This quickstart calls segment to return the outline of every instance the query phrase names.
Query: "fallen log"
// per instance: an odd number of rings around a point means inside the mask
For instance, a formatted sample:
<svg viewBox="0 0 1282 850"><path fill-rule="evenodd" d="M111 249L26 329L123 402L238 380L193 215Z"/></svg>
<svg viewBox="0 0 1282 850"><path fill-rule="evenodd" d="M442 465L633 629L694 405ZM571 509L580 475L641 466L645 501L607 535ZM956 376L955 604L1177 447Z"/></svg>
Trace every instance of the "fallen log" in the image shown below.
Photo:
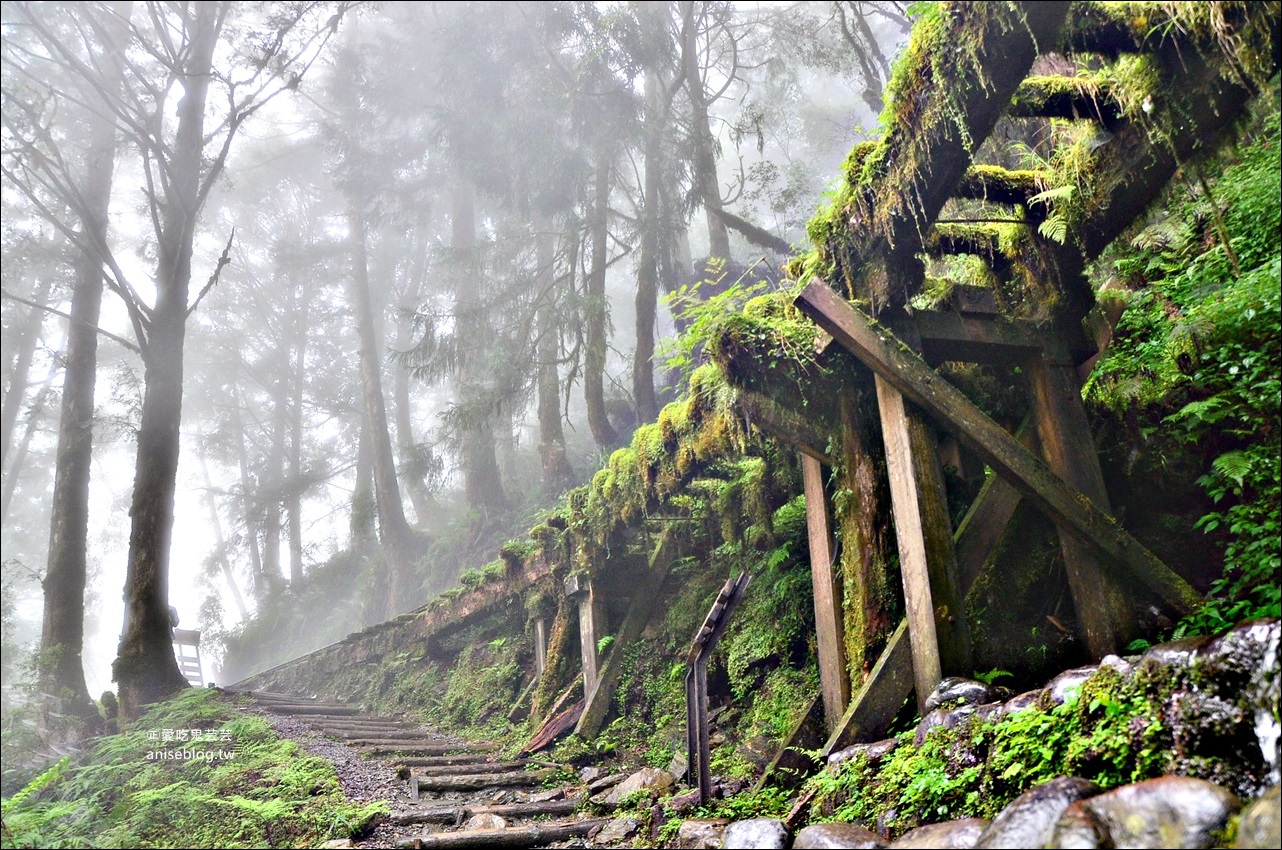
<svg viewBox="0 0 1282 850"><path fill-rule="evenodd" d="M408 767L427 767L490 764L492 756L484 753L464 753L464 754L429 756L408 756L394 760L397 765Z"/></svg>
<svg viewBox="0 0 1282 850"><path fill-rule="evenodd" d="M397 843L397 848L412 848L425 850L429 848L522 848L535 847L586 835L599 826L609 822L603 818L558 824L543 824L494 830L480 830L460 832L427 834Z"/></svg>

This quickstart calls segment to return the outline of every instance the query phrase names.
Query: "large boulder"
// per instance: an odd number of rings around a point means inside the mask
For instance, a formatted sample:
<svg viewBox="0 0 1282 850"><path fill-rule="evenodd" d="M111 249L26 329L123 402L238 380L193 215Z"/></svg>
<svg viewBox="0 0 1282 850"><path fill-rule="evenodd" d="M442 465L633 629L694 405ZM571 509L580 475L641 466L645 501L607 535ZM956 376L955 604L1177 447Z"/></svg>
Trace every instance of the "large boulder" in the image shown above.
<svg viewBox="0 0 1282 850"><path fill-rule="evenodd" d="M785 850L789 846L790 832L781 820L771 818L757 818L748 820L733 822L725 829L722 846L726 848L736 848L740 850Z"/></svg>
<svg viewBox="0 0 1282 850"><path fill-rule="evenodd" d="M1206 848L1212 846L1214 836L1241 807L1240 801L1231 792L1204 780L1186 777L1166 776L1126 786L1076 802L1067 807L1056 825L1051 844L1056 847L1090 848L1107 847L1152 848Z"/></svg>
<svg viewBox="0 0 1282 850"><path fill-rule="evenodd" d="M617 806L626 798L638 792L647 792L652 798L673 788L675 781L674 777L666 771L651 767L646 767L629 776L608 791L592 798L594 802L600 802L606 805Z"/></svg>
<svg viewBox="0 0 1282 850"><path fill-rule="evenodd" d="M1101 789L1094 782L1076 777L1060 777L1037 786L1021 795L998 814L974 845L979 848L1044 848L1050 840L1060 817L1068 806L1080 800L1099 794Z"/></svg>
<svg viewBox="0 0 1282 850"><path fill-rule="evenodd" d="M969 818L949 822L927 825L910 830L888 846L892 850L930 850L938 848L949 850L953 848L974 848L980 836L990 824L988 820L980 818Z"/></svg>
<svg viewBox="0 0 1282 850"><path fill-rule="evenodd" d="M677 847L681 850L716 850L723 846L723 836L729 821L725 819L689 819L682 822L678 830L677 839Z"/></svg>
<svg viewBox="0 0 1282 850"><path fill-rule="evenodd" d="M1262 850L1282 847L1282 786L1275 785L1261 797L1253 802L1243 811L1239 820L1236 840L1234 847L1238 850Z"/></svg>
<svg viewBox="0 0 1282 850"><path fill-rule="evenodd" d="M829 848L853 848L853 850L868 850L885 847L885 843L878 834L862 826L848 823L823 823L805 827L797 833L792 845L793 850L829 850Z"/></svg>

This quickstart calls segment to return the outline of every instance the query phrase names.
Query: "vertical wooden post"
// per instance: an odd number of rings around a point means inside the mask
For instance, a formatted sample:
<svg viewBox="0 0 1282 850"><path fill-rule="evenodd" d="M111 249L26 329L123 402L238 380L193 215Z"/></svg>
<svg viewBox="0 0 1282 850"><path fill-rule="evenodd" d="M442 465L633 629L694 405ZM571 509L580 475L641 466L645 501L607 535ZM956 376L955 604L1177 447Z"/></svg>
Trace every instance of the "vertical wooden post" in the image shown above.
<svg viewBox="0 0 1282 850"><path fill-rule="evenodd" d="M590 701L598 676L597 642L604 632L604 613L594 584L590 579L571 576L566 580L567 594L578 602L582 668L585 700Z"/></svg>
<svg viewBox="0 0 1282 850"><path fill-rule="evenodd" d="M877 375L876 384L908 619L918 704L920 708L945 673L955 675L969 672L969 640L962 606L964 597L958 585L956 558L935 442L925 422L914 412L909 412L900 393Z"/></svg>
<svg viewBox="0 0 1282 850"><path fill-rule="evenodd" d="M536 676L541 678L546 664L547 646L546 621L540 615L534 622L534 656Z"/></svg>
<svg viewBox="0 0 1282 850"><path fill-rule="evenodd" d="M843 631L842 599L836 580L821 463L817 460L802 453L801 458L808 530L816 629L816 638L825 722L830 733L834 730L842 717L849 699L849 681Z"/></svg>
<svg viewBox="0 0 1282 850"><path fill-rule="evenodd" d="M1034 416L1044 459L1051 470L1086 497L1102 512L1110 512L1109 502L1075 369L1071 363L1061 363L1044 356L1033 360L1030 371ZM1099 658L1117 651L1135 636L1125 597L1119 584L1102 570L1099 561L1090 549L1060 525L1058 529L1070 588L1083 638L1092 657Z"/></svg>

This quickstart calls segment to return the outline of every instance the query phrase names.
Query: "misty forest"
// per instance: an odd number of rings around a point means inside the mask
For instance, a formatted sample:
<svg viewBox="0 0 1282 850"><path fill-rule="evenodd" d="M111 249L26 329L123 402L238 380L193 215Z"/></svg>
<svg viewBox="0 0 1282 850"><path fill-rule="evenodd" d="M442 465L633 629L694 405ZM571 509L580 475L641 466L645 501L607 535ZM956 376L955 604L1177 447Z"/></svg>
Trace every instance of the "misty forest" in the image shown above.
<svg viewBox="0 0 1282 850"><path fill-rule="evenodd" d="M3 848L124 847L1274 847L1282 843L1279 638L1282 633L1282 154L1282 2L1259 2L711 2L364 2L360 0L12 2L2 4L3 473Z"/></svg>

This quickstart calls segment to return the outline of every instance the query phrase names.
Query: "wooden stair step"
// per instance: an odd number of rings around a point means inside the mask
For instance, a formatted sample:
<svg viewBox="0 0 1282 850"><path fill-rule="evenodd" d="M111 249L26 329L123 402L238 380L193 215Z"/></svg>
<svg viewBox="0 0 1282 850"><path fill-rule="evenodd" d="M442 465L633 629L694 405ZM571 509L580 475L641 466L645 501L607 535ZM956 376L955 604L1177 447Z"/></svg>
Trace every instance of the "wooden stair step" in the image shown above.
<svg viewBox="0 0 1282 850"><path fill-rule="evenodd" d="M536 824L493 830L477 830L457 832L430 833L397 842L396 847L423 850L427 848L450 848L457 850L468 848L524 848L542 846L569 839L584 836L608 822L605 818Z"/></svg>
<svg viewBox="0 0 1282 850"><path fill-rule="evenodd" d="M539 785L550 776L554 774L554 770L544 769L542 770L521 770L496 773L464 774L414 777L411 781L417 780L419 791L460 791L507 787L525 787Z"/></svg>
<svg viewBox="0 0 1282 850"><path fill-rule="evenodd" d="M491 814L508 819L572 814L584 800L583 794L565 799L545 802L498 805L467 805L437 806L415 809L391 816L389 820L392 825L403 826L419 823L431 823L460 825L471 817L483 814Z"/></svg>

